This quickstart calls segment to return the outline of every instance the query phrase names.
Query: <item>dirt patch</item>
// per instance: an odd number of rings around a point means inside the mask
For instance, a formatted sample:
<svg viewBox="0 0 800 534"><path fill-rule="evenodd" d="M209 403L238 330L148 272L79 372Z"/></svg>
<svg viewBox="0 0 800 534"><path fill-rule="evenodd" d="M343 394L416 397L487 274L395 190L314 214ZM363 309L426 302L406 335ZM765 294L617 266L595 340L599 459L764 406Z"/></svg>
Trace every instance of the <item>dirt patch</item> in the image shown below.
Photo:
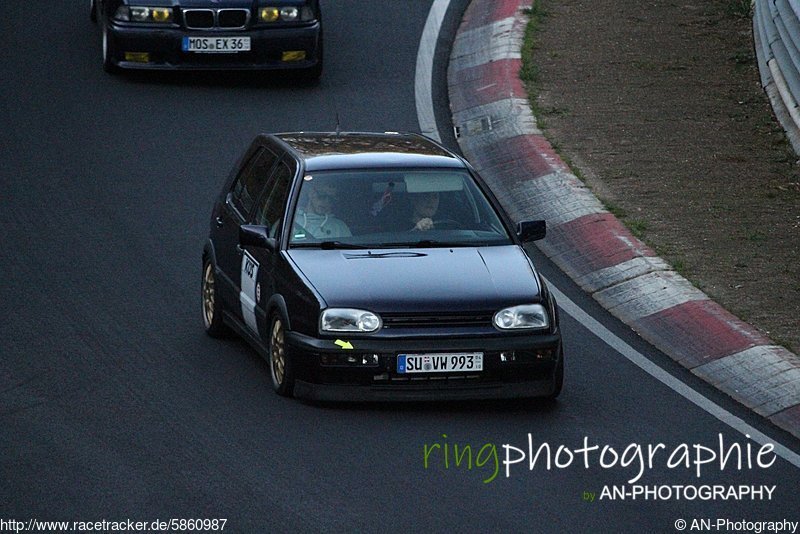
<svg viewBox="0 0 800 534"><path fill-rule="evenodd" d="M683 275L719 303L796 353L800 348L800 169L761 87L753 44L751 20L740 0L686 0L679 2L628 0L537 0L525 58L532 103L550 142L609 209Z"/></svg>

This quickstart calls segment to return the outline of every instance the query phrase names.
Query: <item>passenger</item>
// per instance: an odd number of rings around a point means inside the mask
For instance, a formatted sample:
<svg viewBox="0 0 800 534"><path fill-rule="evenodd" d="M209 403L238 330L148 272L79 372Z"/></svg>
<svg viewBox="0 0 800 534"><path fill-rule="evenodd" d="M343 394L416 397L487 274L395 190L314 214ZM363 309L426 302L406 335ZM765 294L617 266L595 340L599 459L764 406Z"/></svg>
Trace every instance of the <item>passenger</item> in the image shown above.
<svg viewBox="0 0 800 534"><path fill-rule="evenodd" d="M309 188L308 199L305 209L298 208L294 223L300 226L317 239L348 237L352 235L346 223L335 216L333 212L338 200L338 188L332 183L316 183L312 180L305 182L304 187Z"/></svg>

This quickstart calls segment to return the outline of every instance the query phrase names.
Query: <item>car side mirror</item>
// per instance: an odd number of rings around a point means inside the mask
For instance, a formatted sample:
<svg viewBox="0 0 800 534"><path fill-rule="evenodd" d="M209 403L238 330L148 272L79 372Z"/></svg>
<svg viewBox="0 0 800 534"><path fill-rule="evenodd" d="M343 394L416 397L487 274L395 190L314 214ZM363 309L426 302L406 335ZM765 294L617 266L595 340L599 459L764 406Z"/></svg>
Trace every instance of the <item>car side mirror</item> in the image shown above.
<svg viewBox="0 0 800 534"><path fill-rule="evenodd" d="M540 240L546 237L546 222L543 220L537 220L533 221L522 221L518 223L517 234L520 240L524 243Z"/></svg>
<svg viewBox="0 0 800 534"><path fill-rule="evenodd" d="M275 239L269 236L269 227L260 225L241 225L239 228L239 244L242 246L248 246L273 250L277 249L277 244Z"/></svg>

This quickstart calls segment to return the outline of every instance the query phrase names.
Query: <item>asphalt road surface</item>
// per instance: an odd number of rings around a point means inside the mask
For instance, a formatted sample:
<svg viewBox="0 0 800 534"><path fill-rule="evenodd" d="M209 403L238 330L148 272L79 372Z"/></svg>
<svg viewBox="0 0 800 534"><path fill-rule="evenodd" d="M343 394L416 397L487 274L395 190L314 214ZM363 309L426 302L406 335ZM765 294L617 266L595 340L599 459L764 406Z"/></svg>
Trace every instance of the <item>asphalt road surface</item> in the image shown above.
<svg viewBox="0 0 800 534"><path fill-rule="evenodd" d="M228 532L369 531L676 531L675 520L767 521L800 520L799 468L756 443L642 371L567 314L561 314L567 352L566 387L558 402L317 405L281 398L271 391L268 367L253 350L237 339L215 340L204 335L200 315L200 256L214 196L242 151L259 131L335 130L337 113L343 130L419 130L414 103L414 70L418 45L431 0L325 2L326 67L319 85L304 85L272 75L106 75L101 67L99 30L89 22L85 3L52 2L33 19L29 3L8 2L0 51L0 179L0 531L8 520L145 521L180 519L225 519ZM634 348L779 445L800 452L797 441L763 423L672 364L590 303L544 259L533 253L539 266L564 292ZM546 469L546 450L529 469L528 435L535 450L548 443L555 463ZM446 54L446 38L465 2L453 2L441 43ZM719 459L720 439L729 456L723 469ZM659 445L653 461L648 464L648 445ZM439 84L435 104L447 110ZM591 449L584 466L584 437ZM697 450L707 463L695 466Z"/></svg>

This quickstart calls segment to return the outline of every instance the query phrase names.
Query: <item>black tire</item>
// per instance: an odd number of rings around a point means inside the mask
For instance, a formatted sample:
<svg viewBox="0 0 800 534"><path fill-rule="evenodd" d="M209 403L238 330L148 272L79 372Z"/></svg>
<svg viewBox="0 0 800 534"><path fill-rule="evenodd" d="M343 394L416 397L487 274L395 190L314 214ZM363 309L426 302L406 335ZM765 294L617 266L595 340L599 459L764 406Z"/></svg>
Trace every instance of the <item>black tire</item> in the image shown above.
<svg viewBox="0 0 800 534"><path fill-rule="evenodd" d="M554 400L558 397L561 392L563 387L564 373L564 358L563 347L561 347L559 355L559 359L555 371L553 379L553 392L546 396L547 399Z"/></svg>
<svg viewBox="0 0 800 534"><path fill-rule="evenodd" d="M107 26L104 22L102 25L102 44L103 66L104 71L110 74L116 74L122 69L112 62L112 58L114 58L116 54L116 49L112 39L109 38Z"/></svg>
<svg viewBox="0 0 800 534"><path fill-rule="evenodd" d="M204 327L207 334L212 337L223 337L227 332L227 328L224 323L221 302L218 297L214 265L209 259L205 259L203 263L203 269L201 287L201 293L202 315Z"/></svg>
<svg viewBox="0 0 800 534"><path fill-rule="evenodd" d="M295 380L291 357L287 348L285 336L285 330L282 319L276 314L271 317L269 332L269 361L270 373L273 389L281 396L292 397Z"/></svg>
<svg viewBox="0 0 800 534"><path fill-rule="evenodd" d="M321 76L323 65L321 59L315 66L308 69L304 70L301 76L304 81L311 83L318 81Z"/></svg>
<svg viewBox="0 0 800 534"><path fill-rule="evenodd" d="M300 74L301 79L306 82L311 83L318 81L322 74L323 68L323 40L321 35L320 38L318 48L318 63L312 67L302 70Z"/></svg>

